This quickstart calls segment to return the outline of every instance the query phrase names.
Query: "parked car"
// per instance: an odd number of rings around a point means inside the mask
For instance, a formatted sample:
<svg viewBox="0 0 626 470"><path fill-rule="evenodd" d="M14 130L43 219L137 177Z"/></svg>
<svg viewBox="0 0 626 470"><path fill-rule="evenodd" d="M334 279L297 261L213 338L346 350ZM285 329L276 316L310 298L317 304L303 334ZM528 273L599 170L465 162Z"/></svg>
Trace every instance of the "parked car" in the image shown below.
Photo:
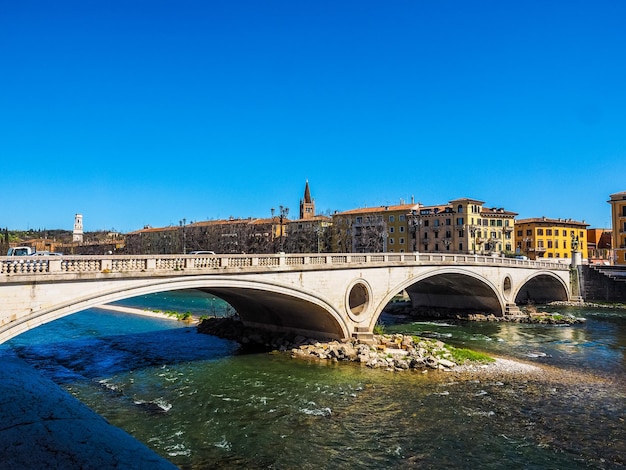
<svg viewBox="0 0 626 470"><path fill-rule="evenodd" d="M35 249L31 247L23 246L20 246L16 247L12 247L8 249L7 256L29 256L34 254L35 253Z"/></svg>
<svg viewBox="0 0 626 470"><path fill-rule="evenodd" d="M62 256L62 253L51 252L47 251L41 251L33 253L32 254L31 256Z"/></svg>

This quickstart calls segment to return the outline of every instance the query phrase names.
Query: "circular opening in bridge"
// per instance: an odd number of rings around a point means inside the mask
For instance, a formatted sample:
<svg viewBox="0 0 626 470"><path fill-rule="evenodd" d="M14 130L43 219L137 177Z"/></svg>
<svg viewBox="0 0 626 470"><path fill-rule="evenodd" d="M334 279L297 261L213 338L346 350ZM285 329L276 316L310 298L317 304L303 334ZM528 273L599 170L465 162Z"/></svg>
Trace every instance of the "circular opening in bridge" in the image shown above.
<svg viewBox="0 0 626 470"><path fill-rule="evenodd" d="M508 298L511 292L512 282L511 283L511 278L508 276L507 275L504 279L503 284L503 291L504 295Z"/></svg>
<svg viewBox="0 0 626 470"><path fill-rule="evenodd" d="M351 313L358 316L366 310L368 305L369 300L369 296L367 288L364 284L360 283L356 283L351 289L349 295L349 308Z"/></svg>

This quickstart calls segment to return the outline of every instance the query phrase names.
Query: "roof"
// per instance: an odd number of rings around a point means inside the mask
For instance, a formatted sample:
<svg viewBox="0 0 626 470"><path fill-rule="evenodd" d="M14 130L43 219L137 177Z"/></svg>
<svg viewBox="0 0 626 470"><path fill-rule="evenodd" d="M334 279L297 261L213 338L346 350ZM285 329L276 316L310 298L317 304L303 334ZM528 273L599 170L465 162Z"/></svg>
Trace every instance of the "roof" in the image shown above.
<svg viewBox="0 0 626 470"><path fill-rule="evenodd" d="M304 203L311 203L312 201L308 180L306 182L304 196Z"/></svg>
<svg viewBox="0 0 626 470"><path fill-rule="evenodd" d="M335 216L348 215L362 214L369 213L375 213L392 212L403 211L407 213L414 209L418 209L418 204L400 204L402 205L386 206L382 206L367 208L361 208L353 209L346 211L334 214Z"/></svg>
<svg viewBox="0 0 626 470"><path fill-rule="evenodd" d="M523 224L536 224L545 225L574 226L587 227L591 224L588 224L583 221L582 222L569 219L552 219L544 217L540 217L538 218L534 218L522 219L516 220L516 225Z"/></svg>
<svg viewBox="0 0 626 470"><path fill-rule="evenodd" d="M518 213L510 211L507 211L502 208L484 208L484 206L481 212L481 215L486 214L493 216L496 215L510 216L513 217L518 215Z"/></svg>

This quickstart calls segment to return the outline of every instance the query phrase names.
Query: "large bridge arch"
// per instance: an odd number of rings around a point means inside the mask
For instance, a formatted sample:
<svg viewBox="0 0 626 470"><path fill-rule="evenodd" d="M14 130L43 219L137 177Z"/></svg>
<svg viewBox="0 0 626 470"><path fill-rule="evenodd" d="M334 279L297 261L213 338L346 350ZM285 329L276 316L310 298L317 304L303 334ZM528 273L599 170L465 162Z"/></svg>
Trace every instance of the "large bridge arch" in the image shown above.
<svg viewBox="0 0 626 470"><path fill-rule="evenodd" d="M505 300L500 293L499 289L488 279L471 271L457 268L437 268L403 281L393 288L377 305L369 326L373 328L385 307L399 292L406 291L411 301L412 307L417 308L421 307L437 309L473 311L501 316L505 313Z"/></svg>
<svg viewBox="0 0 626 470"><path fill-rule="evenodd" d="M147 283L145 279L133 283L122 283L107 291L97 291L52 307L32 312L19 318L10 324L10 329L0 328L0 342L4 342L18 335L44 324L93 307L137 296L177 290L198 289L215 295L230 303L237 311L244 324L248 325L321 337L338 339L350 336L349 328L341 314L327 301L319 296L288 286L283 286L277 283L233 278L218 278L213 275L205 278L192 278L155 280Z"/></svg>
<svg viewBox="0 0 626 470"><path fill-rule="evenodd" d="M569 288L562 278L550 271L541 271L532 274L523 280L515 293L514 297L516 305L523 304L534 303L543 304L552 301L566 301L570 300L568 296Z"/></svg>

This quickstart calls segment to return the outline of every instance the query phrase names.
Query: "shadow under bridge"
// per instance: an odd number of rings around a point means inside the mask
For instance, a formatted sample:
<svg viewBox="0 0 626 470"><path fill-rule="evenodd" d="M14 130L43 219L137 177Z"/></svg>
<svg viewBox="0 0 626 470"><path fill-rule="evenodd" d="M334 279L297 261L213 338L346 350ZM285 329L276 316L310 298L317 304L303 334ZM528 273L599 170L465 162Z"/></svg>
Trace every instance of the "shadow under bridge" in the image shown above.
<svg viewBox="0 0 626 470"><path fill-rule="evenodd" d="M504 311L504 307L494 287L482 280L466 274L458 273L443 273L429 276L416 282L405 289L410 298L412 307L417 310L421 310L425 312L434 312L449 313L454 312L491 314L502 317Z"/></svg>
<svg viewBox="0 0 626 470"><path fill-rule="evenodd" d="M349 332L344 320L328 305L315 298L304 295L300 297L288 292L279 292L248 287L203 287L199 289L216 296L229 303L236 311L245 326L280 332L289 332L322 339L338 339L349 337Z"/></svg>

